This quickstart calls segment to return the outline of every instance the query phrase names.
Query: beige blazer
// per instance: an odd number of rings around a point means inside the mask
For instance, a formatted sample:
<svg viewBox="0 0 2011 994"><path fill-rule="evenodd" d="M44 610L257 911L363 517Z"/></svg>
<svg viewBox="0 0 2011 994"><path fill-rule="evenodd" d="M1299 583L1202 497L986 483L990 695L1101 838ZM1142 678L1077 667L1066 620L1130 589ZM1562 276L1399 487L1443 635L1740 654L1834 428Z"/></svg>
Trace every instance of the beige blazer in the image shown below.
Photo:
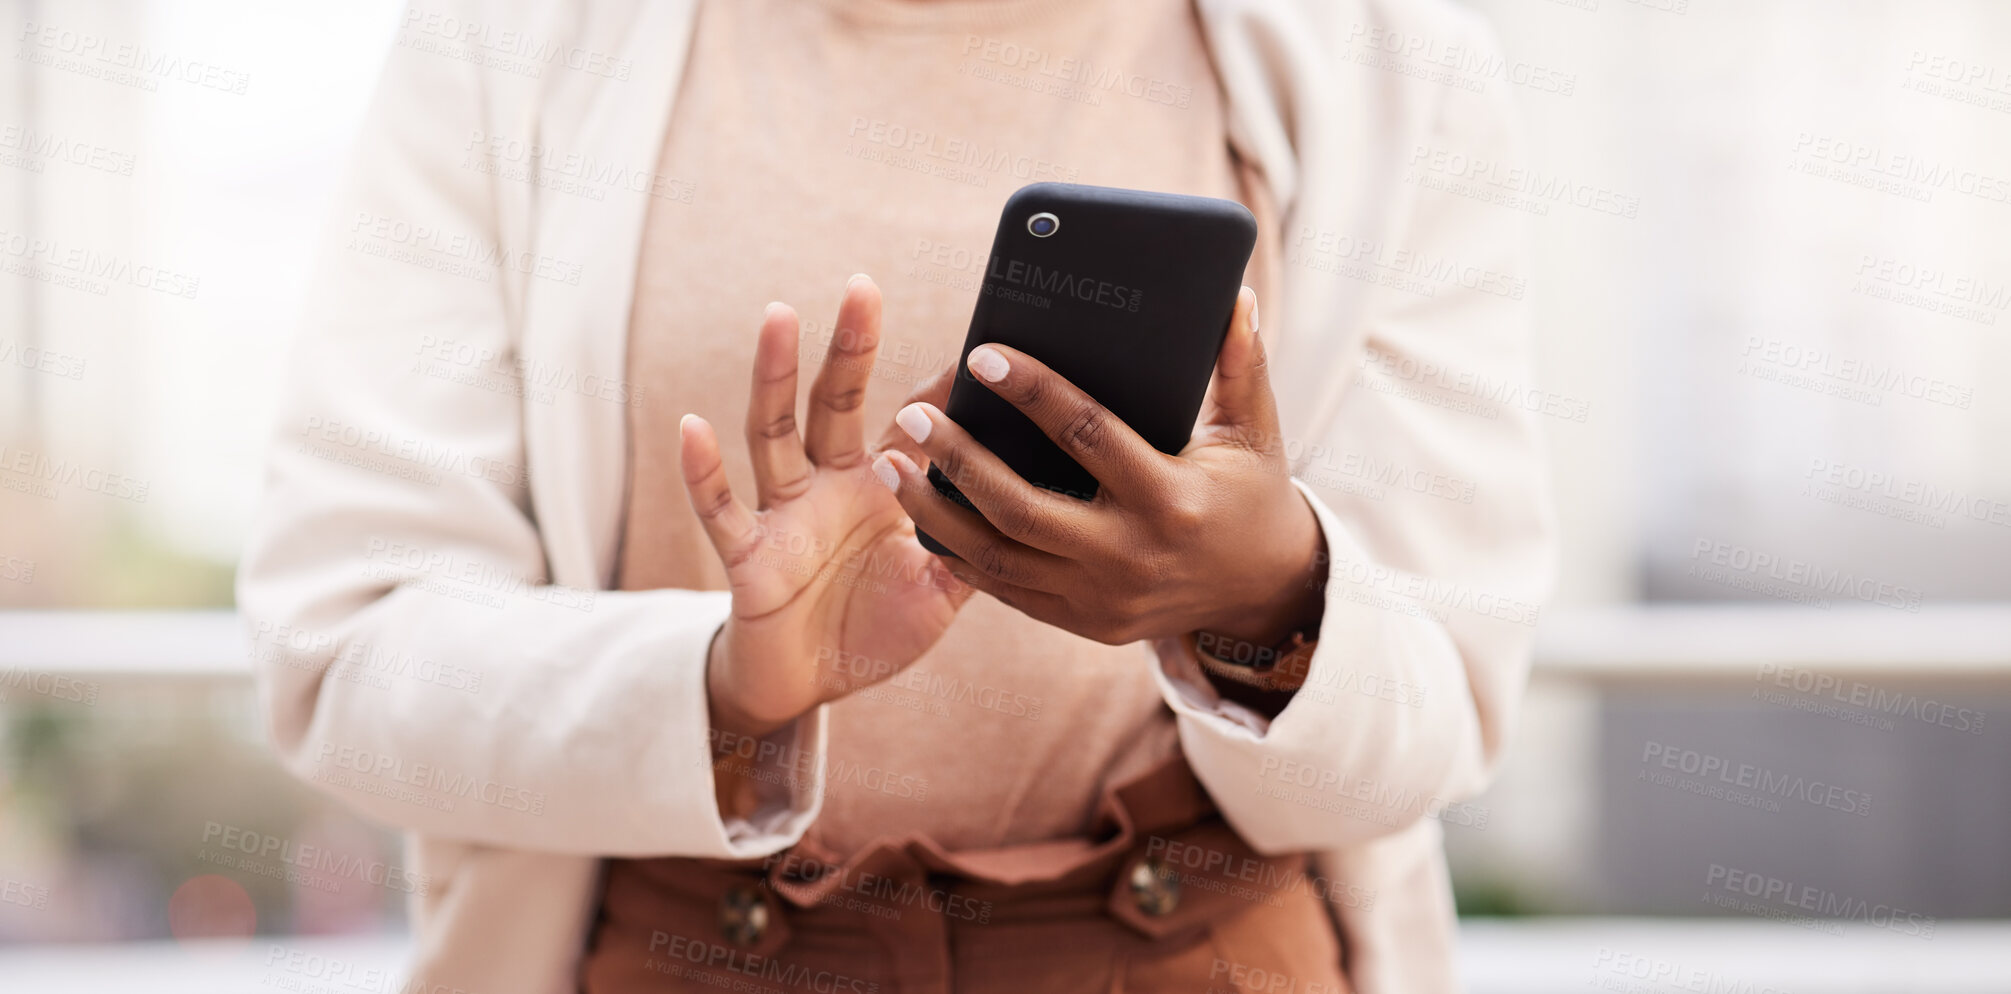
<svg viewBox="0 0 2011 994"><path fill-rule="evenodd" d="M605 854L755 857L787 848L818 814L821 789L804 783L749 820L722 821L713 800L703 670L708 640L729 610L724 592L608 592L623 511L626 403L678 404L623 381L624 340L647 197L690 195L653 171L690 37L694 0L461 0L407 10L338 202L292 358L263 506L239 578L272 739L290 769L372 817L405 829L424 892L414 900L417 990L569 991ZM1306 689L1273 721L1219 700L1172 643L1137 648L1156 670L1190 764L1239 833L1264 853L1312 851L1345 945L1349 978L1365 994L1455 990L1454 922L1437 821L1484 822L1486 810L1461 802L1485 786L1525 678L1532 627L1552 574L1551 523L1536 414L1565 414L1529 384L1519 210L1500 201L1516 159L1505 92L1510 74L1484 26L1447 0L1196 0L1231 110L1231 141L1262 166L1280 211L1285 252L1271 366L1296 471L1332 550L1323 633ZM805 717L775 745L809 750L822 779L823 713Z"/></svg>

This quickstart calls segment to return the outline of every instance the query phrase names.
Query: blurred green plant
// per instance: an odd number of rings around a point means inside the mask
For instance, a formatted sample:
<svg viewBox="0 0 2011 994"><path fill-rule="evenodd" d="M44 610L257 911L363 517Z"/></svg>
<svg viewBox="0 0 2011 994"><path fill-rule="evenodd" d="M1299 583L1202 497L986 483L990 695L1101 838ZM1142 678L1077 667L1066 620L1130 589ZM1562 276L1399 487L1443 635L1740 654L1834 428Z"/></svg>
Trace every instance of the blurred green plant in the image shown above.
<svg viewBox="0 0 2011 994"><path fill-rule="evenodd" d="M158 531L145 527L128 513L109 518L108 525L88 546L88 564L77 573L93 578L89 588L66 592L65 607L116 609L232 608L234 564L202 556L164 543Z"/></svg>
<svg viewBox="0 0 2011 994"><path fill-rule="evenodd" d="M1453 883L1456 912L1461 917L1518 917L1543 913L1533 901L1529 900L1513 882L1499 879L1478 879L1456 878Z"/></svg>

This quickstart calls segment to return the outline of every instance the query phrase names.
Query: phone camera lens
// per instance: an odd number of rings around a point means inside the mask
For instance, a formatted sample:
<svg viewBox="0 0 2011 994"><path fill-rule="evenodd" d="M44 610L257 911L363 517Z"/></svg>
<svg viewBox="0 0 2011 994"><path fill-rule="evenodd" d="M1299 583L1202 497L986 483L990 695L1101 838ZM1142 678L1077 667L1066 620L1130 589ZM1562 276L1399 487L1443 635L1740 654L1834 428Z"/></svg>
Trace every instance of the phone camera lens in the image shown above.
<svg viewBox="0 0 2011 994"><path fill-rule="evenodd" d="M1052 235L1059 229L1059 220L1054 214L1044 212L1036 214L1029 218L1028 225L1029 232L1035 236L1044 238Z"/></svg>

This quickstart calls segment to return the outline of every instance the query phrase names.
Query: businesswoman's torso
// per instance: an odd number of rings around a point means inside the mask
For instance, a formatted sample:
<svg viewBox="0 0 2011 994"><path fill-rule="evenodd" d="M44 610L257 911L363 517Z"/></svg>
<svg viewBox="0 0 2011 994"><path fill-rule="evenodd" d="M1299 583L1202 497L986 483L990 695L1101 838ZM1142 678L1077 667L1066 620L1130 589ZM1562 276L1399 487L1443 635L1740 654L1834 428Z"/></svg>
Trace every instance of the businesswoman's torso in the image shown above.
<svg viewBox="0 0 2011 994"><path fill-rule="evenodd" d="M621 589L725 589L724 573L689 508L678 472L678 418L695 411L721 427L726 470L743 496L753 490L741 425L756 333L765 303L787 300L802 314L801 383L809 383L831 341L837 297L849 274L870 273L885 291L884 334L864 410L877 434L918 380L954 362L967 327L1000 206L1017 187L1043 179L1237 198L1254 210L1265 233L1249 278L1265 301L1276 238L1261 178L1229 152L1222 99L1189 0L737 0L705 3L658 167L662 179L645 228L629 340L629 376L652 400L630 410L631 472L618 580ZM1086 831L1103 787L1157 764L1175 750L1174 725L1138 646L1106 646L1030 620L984 596L970 601L937 647L897 678L831 706L826 802L810 837L844 855L885 836L923 835L949 850L984 849L1069 837ZM863 670L874 660L834 660Z"/></svg>

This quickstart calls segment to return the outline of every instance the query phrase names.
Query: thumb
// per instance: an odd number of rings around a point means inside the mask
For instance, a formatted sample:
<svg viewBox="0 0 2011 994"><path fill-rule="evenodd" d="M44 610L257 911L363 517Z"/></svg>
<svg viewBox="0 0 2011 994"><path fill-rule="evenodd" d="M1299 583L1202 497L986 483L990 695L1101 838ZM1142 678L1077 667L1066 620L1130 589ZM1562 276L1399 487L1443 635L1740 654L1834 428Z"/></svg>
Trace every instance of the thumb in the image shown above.
<svg viewBox="0 0 2011 994"><path fill-rule="evenodd" d="M1277 442L1278 418L1275 400L1269 381L1266 351L1258 334L1257 302L1254 291L1245 285L1240 291L1229 329L1219 352L1209 391L1210 403L1203 420L1204 425L1230 430L1258 448L1265 448Z"/></svg>

